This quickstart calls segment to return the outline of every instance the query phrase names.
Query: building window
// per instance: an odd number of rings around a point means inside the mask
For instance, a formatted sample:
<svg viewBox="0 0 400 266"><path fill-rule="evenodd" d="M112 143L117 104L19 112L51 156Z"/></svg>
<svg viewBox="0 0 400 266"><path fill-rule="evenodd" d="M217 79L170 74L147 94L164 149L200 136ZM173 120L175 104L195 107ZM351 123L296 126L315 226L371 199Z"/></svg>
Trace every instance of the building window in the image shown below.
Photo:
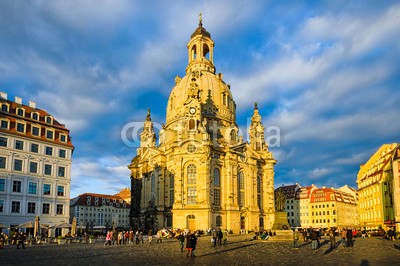
<svg viewBox="0 0 400 266"><path fill-rule="evenodd" d="M20 202L18 201L12 201L11 208L11 212L14 213L20 213Z"/></svg>
<svg viewBox="0 0 400 266"><path fill-rule="evenodd" d="M46 138L51 139L55 138L54 137L54 132L49 130L47 130L46 133Z"/></svg>
<svg viewBox="0 0 400 266"><path fill-rule="evenodd" d="M65 175L65 167L61 167L61 165L58 169L58 177L64 177Z"/></svg>
<svg viewBox="0 0 400 266"><path fill-rule="evenodd" d="M51 175L52 169L52 165L45 164L45 175Z"/></svg>
<svg viewBox="0 0 400 266"><path fill-rule="evenodd" d="M42 206L42 214L50 214L50 204L48 203L43 203Z"/></svg>
<svg viewBox="0 0 400 266"><path fill-rule="evenodd" d="M18 192L20 193L21 191L22 183L23 182L14 180L13 183L13 187L12 192Z"/></svg>
<svg viewBox="0 0 400 266"><path fill-rule="evenodd" d="M174 190L170 190L169 197L170 202L170 206L173 206L174 202Z"/></svg>
<svg viewBox="0 0 400 266"><path fill-rule="evenodd" d="M239 172L238 181L238 186L239 194L238 201L238 205L242 207L245 205L245 185L244 176L243 172Z"/></svg>
<svg viewBox="0 0 400 266"><path fill-rule="evenodd" d="M219 214L217 217L216 215L216 226L222 226L222 218Z"/></svg>
<svg viewBox="0 0 400 266"><path fill-rule="evenodd" d="M1 110L4 112L8 112L8 105L4 104L1 105Z"/></svg>
<svg viewBox="0 0 400 266"><path fill-rule="evenodd" d="M38 163L36 162L30 162L30 173L37 173L37 171Z"/></svg>
<svg viewBox="0 0 400 266"><path fill-rule="evenodd" d="M28 187L28 194L36 194L37 192L37 183L31 182L29 182Z"/></svg>
<svg viewBox="0 0 400 266"><path fill-rule="evenodd" d="M262 180L260 176L258 176L257 179L257 204L260 209L262 208L262 196L261 192L262 184Z"/></svg>
<svg viewBox="0 0 400 266"><path fill-rule="evenodd" d="M6 167L6 157L0 157L0 169L5 169Z"/></svg>
<svg viewBox="0 0 400 266"><path fill-rule="evenodd" d="M22 160L16 159L14 161L14 171L22 171Z"/></svg>
<svg viewBox="0 0 400 266"><path fill-rule="evenodd" d="M220 192L220 170L217 168L215 168L214 171L214 203L216 206L220 206L221 204L221 200L220 202L221 197Z"/></svg>
<svg viewBox="0 0 400 266"><path fill-rule="evenodd" d="M66 135L62 134L60 134L60 141L62 142L66 142Z"/></svg>
<svg viewBox="0 0 400 266"><path fill-rule="evenodd" d="M51 124L52 122L52 118L50 116L46 116L46 123Z"/></svg>
<svg viewBox="0 0 400 266"><path fill-rule="evenodd" d="M5 179L0 179L0 191L5 191Z"/></svg>
<svg viewBox="0 0 400 266"><path fill-rule="evenodd" d="M66 158L66 151L64 149L60 149L59 152L59 157L62 158Z"/></svg>
<svg viewBox="0 0 400 266"><path fill-rule="evenodd" d="M196 184L197 180L197 169L195 165L194 164L190 164L187 168L188 184Z"/></svg>
<svg viewBox="0 0 400 266"><path fill-rule="evenodd" d="M53 155L53 148L51 147L46 146L45 149L45 154L51 156Z"/></svg>
<svg viewBox="0 0 400 266"><path fill-rule="evenodd" d="M34 202L28 202L28 206L27 213L34 214L36 211L36 203Z"/></svg>
<svg viewBox="0 0 400 266"><path fill-rule="evenodd" d="M35 120L39 120L39 117L37 113L32 113L31 116L32 114L32 119Z"/></svg>
<svg viewBox="0 0 400 266"><path fill-rule="evenodd" d="M7 138L1 137L0 138L0 146L3 147L7 147Z"/></svg>
<svg viewBox="0 0 400 266"><path fill-rule="evenodd" d="M64 196L64 186L57 186L57 196Z"/></svg>
<svg viewBox="0 0 400 266"><path fill-rule="evenodd" d="M8 129L9 125L8 121L6 120L1 120L0 128L4 129Z"/></svg>
<svg viewBox="0 0 400 266"><path fill-rule="evenodd" d="M34 127L33 125L32 130L32 135L35 136L40 136L40 128L38 127Z"/></svg>
<svg viewBox="0 0 400 266"><path fill-rule="evenodd" d="M44 184L43 189L43 195L50 195L51 193L51 185L49 184Z"/></svg>
<svg viewBox="0 0 400 266"><path fill-rule="evenodd" d="M57 214L63 214L63 212L64 206L61 204L57 204Z"/></svg>
<svg viewBox="0 0 400 266"><path fill-rule="evenodd" d="M18 108L17 111L17 115L20 116L24 116L24 110L20 108Z"/></svg>
<svg viewBox="0 0 400 266"><path fill-rule="evenodd" d="M191 186L187 188L188 192L187 199L187 203L190 204L196 204L197 193L196 186Z"/></svg>
<svg viewBox="0 0 400 266"><path fill-rule="evenodd" d="M25 133L25 125L21 123L17 123L17 132L24 133Z"/></svg>
<svg viewBox="0 0 400 266"><path fill-rule="evenodd" d="M3 213L4 211L4 200L0 199L0 213Z"/></svg>
<svg viewBox="0 0 400 266"><path fill-rule="evenodd" d="M39 145L37 144L32 143L31 146L31 147L30 151L34 153L38 153Z"/></svg>
<svg viewBox="0 0 400 266"><path fill-rule="evenodd" d="M155 185L156 187L155 180L155 175L153 174L152 173L150 182L151 184L150 183L151 191L151 199L155 199Z"/></svg>
<svg viewBox="0 0 400 266"><path fill-rule="evenodd" d="M15 143L15 149L22 150L23 150L24 144L24 142L19 140L16 140Z"/></svg>

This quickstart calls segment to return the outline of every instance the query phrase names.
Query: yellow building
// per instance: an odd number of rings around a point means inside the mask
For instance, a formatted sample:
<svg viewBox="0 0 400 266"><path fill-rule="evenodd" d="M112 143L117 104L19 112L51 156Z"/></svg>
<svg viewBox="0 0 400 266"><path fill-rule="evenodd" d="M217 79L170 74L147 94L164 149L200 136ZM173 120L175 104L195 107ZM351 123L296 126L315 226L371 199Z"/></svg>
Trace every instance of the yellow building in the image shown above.
<svg viewBox="0 0 400 266"><path fill-rule="evenodd" d="M159 142L156 146L156 137L149 111L145 120L137 155L128 167L131 171L131 189L132 193L131 226L145 228L157 228L168 227L195 230L203 230L219 227L237 232L241 230L252 230L260 228L271 228L274 221L274 167L275 161L265 141L264 130L256 103L249 131L249 143L244 141L238 134L239 129L236 123L236 105L229 86L224 82L222 73L216 73L213 58L214 43L209 32L202 26L201 18L198 28L194 31L188 44L188 63L185 77L177 76L167 104L166 121L159 133Z"/></svg>
<svg viewBox="0 0 400 266"><path fill-rule="evenodd" d="M393 209L393 182L392 169L391 165L394 152L397 144L384 144L379 149L367 162L367 163L361 166L357 177L359 201L359 217L360 225L369 229L377 229L380 227L387 229L388 226L394 226L395 223Z"/></svg>

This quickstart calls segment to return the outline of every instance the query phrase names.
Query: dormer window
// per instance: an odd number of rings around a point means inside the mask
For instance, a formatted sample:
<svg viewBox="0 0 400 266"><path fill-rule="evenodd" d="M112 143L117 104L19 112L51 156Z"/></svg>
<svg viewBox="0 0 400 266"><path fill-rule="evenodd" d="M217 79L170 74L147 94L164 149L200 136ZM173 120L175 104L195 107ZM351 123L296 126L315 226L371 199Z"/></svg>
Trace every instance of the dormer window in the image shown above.
<svg viewBox="0 0 400 266"><path fill-rule="evenodd" d="M34 120L38 121L39 120L39 116L38 113L34 112L32 113L31 114L31 118Z"/></svg>
<svg viewBox="0 0 400 266"><path fill-rule="evenodd" d="M66 135L64 134L60 134L60 141L65 143L67 138L66 139Z"/></svg>
<svg viewBox="0 0 400 266"><path fill-rule="evenodd" d="M52 120L53 120L51 116L46 116L45 121L47 122L45 123L52 124Z"/></svg>
<svg viewBox="0 0 400 266"><path fill-rule="evenodd" d="M1 106L1 110L4 112L8 112L9 108L10 107L6 104L2 104Z"/></svg>
<svg viewBox="0 0 400 266"><path fill-rule="evenodd" d="M24 116L24 109L20 108L18 108L16 112L18 116Z"/></svg>

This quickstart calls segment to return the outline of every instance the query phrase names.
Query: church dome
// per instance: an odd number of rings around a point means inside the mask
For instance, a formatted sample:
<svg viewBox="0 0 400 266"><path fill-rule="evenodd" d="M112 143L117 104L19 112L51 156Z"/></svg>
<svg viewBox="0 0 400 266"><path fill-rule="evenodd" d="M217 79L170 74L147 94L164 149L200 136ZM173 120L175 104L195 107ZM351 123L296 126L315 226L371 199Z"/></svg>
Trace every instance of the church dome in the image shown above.
<svg viewBox="0 0 400 266"><path fill-rule="evenodd" d="M172 90L168 102L166 116L166 125L167 127L172 123L179 120L181 118L185 117L186 111L185 103L190 96L190 91L191 83L194 79L199 88L199 100L202 106L202 114L203 118L210 118L214 117L223 121L228 125L235 124L235 115L236 105L234 101L229 87L222 79L222 74L216 74L206 71L194 71L181 78L177 77L175 86ZM214 112L212 115L206 107L211 102Z"/></svg>
<svg viewBox="0 0 400 266"><path fill-rule="evenodd" d="M166 127L175 127L172 124L179 121L187 116L187 104L191 99L196 98L200 104L201 108L201 122L205 119L216 119L224 125L229 126L235 124L236 105L233 99L229 86L223 80L222 74L215 74L215 67L213 63L213 55L214 41L211 39L210 34L202 25L201 16L200 18L199 25L192 35L190 40L187 45L188 51L188 64L186 68L186 75L182 78L177 76L175 80L175 86L172 90L168 102L166 114Z"/></svg>

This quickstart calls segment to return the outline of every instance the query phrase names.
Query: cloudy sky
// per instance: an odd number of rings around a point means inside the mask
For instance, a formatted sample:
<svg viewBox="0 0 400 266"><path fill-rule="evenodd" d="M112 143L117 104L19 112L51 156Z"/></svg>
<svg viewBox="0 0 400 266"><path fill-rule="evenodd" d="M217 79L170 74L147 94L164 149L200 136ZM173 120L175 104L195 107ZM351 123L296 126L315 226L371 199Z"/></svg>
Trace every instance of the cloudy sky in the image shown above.
<svg viewBox="0 0 400 266"><path fill-rule="evenodd" d="M143 121L147 107L151 108L153 121L164 124L166 104L176 75L184 76L187 59L186 43L197 26L199 13L203 12L203 24L215 42L214 61L218 72L223 72L226 83L230 84L237 107L239 125L245 132L248 119L252 115L253 103L257 101L266 128L279 127L281 141L271 149L277 160L275 182L276 186L298 182L302 185L339 186L346 184L354 187L359 165L363 163L384 143L400 142L400 2L379 0L339 1L232 1L228 0L216 1L127 1L120 0L100 1L24 1L2 0L0 4L0 91L7 92L10 99L20 95L26 105L29 100L36 101L39 108L46 110L70 129L75 148L71 184L71 197L87 192L114 194L130 184L127 166L136 152L136 148L125 144L121 137L121 131L127 123Z"/></svg>

